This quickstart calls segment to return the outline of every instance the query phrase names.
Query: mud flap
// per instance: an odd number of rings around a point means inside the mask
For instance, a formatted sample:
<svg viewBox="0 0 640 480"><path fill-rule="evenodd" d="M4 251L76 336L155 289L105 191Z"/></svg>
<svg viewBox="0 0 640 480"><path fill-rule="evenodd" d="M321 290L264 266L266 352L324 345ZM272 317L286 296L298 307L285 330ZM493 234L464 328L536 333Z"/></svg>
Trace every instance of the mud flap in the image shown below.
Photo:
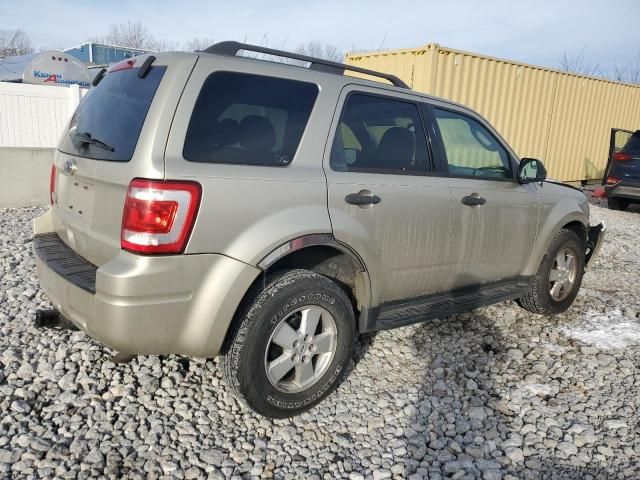
<svg viewBox="0 0 640 480"><path fill-rule="evenodd" d="M591 263L592 259L596 257L603 243L606 232L606 226L603 222L599 224L594 226L589 227L588 233L586 254L585 255L585 268L589 267Z"/></svg>

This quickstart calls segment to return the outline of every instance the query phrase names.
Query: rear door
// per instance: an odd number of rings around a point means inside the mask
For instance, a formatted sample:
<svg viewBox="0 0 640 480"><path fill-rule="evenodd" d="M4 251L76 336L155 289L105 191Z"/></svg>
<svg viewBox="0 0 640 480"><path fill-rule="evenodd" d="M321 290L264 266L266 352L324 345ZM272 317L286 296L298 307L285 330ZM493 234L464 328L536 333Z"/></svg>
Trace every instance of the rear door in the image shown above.
<svg viewBox="0 0 640 480"><path fill-rule="evenodd" d="M412 96L378 89L348 86L342 92L333 124L324 165L328 183L328 205L334 236L357 251L364 261L369 271L374 305L394 300L415 297L447 289L450 275L450 251L452 232L451 196L447 180L428 176L433 169L429 146L419 105Z"/></svg>
<svg viewBox="0 0 640 480"><path fill-rule="evenodd" d="M114 65L98 84L87 92L73 116L54 157L54 178L55 190L53 205L56 232L70 246L82 256L97 265L102 265L120 252L120 233L123 207L127 189L131 180L137 177L159 179L164 178L164 150L171 119L176 107L179 95L196 60L196 55L165 55L165 60L155 60L144 76L139 74L146 57L136 57Z"/></svg>
<svg viewBox="0 0 640 480"><path fill-rule="evenodd" d="M515 179L514 171L517 165L513 156L484 121L466 111L450 105L434 106L430 109L438 141L438 169L441 175L449 180L451 187L453 214L452 266L454 271L453 287L457 288L517 277L522 273L529 260L537 233L538 217L538 184L521 185Z"/></svg>

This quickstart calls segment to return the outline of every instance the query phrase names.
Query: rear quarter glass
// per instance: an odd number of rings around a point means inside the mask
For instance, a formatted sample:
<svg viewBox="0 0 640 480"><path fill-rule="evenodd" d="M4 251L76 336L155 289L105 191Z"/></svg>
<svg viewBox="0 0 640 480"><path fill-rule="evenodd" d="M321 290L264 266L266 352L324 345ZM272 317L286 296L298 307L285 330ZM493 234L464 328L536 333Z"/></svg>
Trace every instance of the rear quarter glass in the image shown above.
<svg viewBox="0 0 640 480"><path fill-rule="evenodd" d="M107 73L97 86L89 90L78 107L71 120L69 130L59 148L62 152L90 159L126 162L132 158L148 111L156 91L166 70L165 66L152 66L144 78L138 77L139 67Z"/></svg>
<svg viewBox="0 0 640 480"><path fill-rule="evenodd" d="M183 155L186 160L195 162L277 166L286 166L293 160L318 94L318 86L312 83L282 78L234 72L222 71L212 73L205 81L199 94L191 116L183 149Z"/></svg>

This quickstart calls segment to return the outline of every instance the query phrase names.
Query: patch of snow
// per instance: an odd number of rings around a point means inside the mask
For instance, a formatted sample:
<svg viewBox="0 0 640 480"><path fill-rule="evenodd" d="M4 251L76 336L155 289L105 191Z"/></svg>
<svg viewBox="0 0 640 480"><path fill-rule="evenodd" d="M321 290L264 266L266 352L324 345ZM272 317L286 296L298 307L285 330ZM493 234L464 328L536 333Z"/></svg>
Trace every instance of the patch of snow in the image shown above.
<svg viewBox="0 0 640 480"><path fill-rule="evenodd" d="M621 349L633 345L640 345L640 322L631 320L625 317L619 309L616 309L604 314L590 309L585 315L580 322L570 326L565 326L561 330L564 334L583 343L592 345L603 350L614 349Z"/></svg>

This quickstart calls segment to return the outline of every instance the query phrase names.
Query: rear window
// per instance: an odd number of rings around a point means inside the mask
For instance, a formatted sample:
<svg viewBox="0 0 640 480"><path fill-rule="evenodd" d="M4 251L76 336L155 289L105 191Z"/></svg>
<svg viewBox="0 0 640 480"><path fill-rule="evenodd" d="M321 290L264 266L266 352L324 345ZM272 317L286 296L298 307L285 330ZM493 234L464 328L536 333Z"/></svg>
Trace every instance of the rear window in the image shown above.
<svg viewBox="0 0 640 480"><path fill-rule="evenodd" d="M623 151L640 151L640 131L636 131L629 139L625 145L623 149Z"/></svg>
<svg viewBox="0 0 640 480"><path fill-rule="evenodd" d="M288 165L294 157L318 93L318 87L314 84L286 79L229 72L215 72L207 78L197 99L189 124L182 154L186 160L197 162L281 166Z"/></svg>
<svg viewBox="0 0 640 480"><path fill-rule="evenodd" d="M69 131L60 148L63 152L91 159L115 161L129 161L132 157L150 105L166 68L153 66L144 78L138 78L138 68L117 71L106 74L97 86L89 90L81 102L72 118Z"/></svg>

